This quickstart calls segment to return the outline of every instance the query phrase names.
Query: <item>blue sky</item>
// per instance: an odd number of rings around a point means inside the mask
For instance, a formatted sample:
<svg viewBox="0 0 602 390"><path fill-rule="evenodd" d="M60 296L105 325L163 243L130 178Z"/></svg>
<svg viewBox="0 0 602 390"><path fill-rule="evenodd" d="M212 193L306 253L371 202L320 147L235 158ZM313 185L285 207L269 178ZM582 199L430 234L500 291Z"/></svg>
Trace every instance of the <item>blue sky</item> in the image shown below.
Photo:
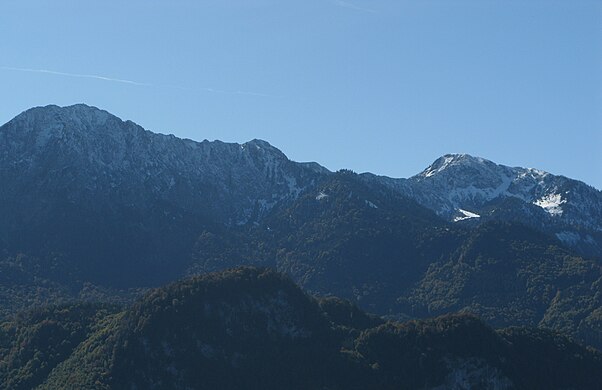
<svg viewBox="0 0 602 390"><path fill-rule="evenodd" d="M130 0L126 1L4 0L0 4L0 122L5 122L31 106L51 104L66 105L83 102L135 121L150 130L189 138L242 142L255 138L266 139L296 161L317 161L333 170L345 167L403 178L419 172L441 154L459 152L481 156L507 165L533 167L573 177L602 189L602 1L487 1L319 0L285 1L280 0L180 1Z"/></svg>

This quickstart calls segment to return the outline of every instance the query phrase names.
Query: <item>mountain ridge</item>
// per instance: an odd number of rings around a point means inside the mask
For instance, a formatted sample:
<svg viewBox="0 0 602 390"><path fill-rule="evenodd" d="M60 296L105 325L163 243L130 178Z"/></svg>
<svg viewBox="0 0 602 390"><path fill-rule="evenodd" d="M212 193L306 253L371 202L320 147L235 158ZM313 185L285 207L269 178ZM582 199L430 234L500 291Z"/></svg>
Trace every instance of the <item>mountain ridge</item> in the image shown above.
<svg viewBox="0 0 602 390"><path fill-rule="evenodd" d="M600 267L602 234L595 229L600 220L592 211L602 206L598 195L582 183L538 171L501 166L487 160L465 155L445 155L412 179L394 179L344 170L333 173L315 163L296 163L266 141L252 140L243 144L184 140L154 133L95 108L83 105L67 108L36 108L0 127L0 214L0 311L6 315L31 302L42 303L97 298L102 301L127 301L143 290L189 275L244 265L268 266L286 273L309 292L349 298L366 310L394 318L413 318L458 311L474 312L495 326L528 325L555 328L592 345L601 346Z"/></svg>
<svg viewBox="0 0 602 390"><path fill-rule="evenodd" d="M600 257L602 253L602 192L583 182L532 168L512 167L498 164L486 159L465 154L446 154L438 159L423 171L407 179L395 179L368 173L362 174L368 181L376 181L402 194L412 198L422 205L433 210L441 217L451 222L497 220L514 220L555 236L566 245L585 255Z"/></svg>
<svg viewBox="0 0 602 390"><path fill-rule="evenodd" d="M23 194L42 190L47 197L57 190L73 202L106 194L112 198L106 202L119 201L124 204L134 204L142 210L156 200L168 203L183 212L200 213L220 223L238 225L256 222L267 215L277 203L293 200L331 171L315 162L296 162L289 160L282 151L263 140L255 139L241 144L205 140L200 142L148 131L129 120L124 121L104 110L82 104L63 107L53 105L32 108L21 113L0 128L0 171L16 189L0 191L0 195L13 201ZM451 222L474 223L490 220L506 220L519 222L553 235L565 245L584 255L602 258L602 192L583 182L532 168L510 167L467 154L447 154L438 158L422 172L408 178L393 178L366 173L360 175L370 182L378 182L436 212L440 217ZM36 181L28 183L15 177L16 171L21 176L37 177Z"/></svg>
<svg viewBox="0 0 602 390"><path fill-rule="evenodd" d="M254 195L229 214L220 216L228 223L244 223L248 221L257 201L264 212L281 198L298 195L317 172L326 172L324 168L315 163L292 164L282 152L265 141L256 139L241 144L207 140L200 142L150 132L130 121L123 121L105 111L82 104L63 108L56 106L37 107L26 111L2 127L1 137L3 165L18 164L20 169L29 169L33 159L45 159L42 163L55 166L59 169L66 169L77 164L78 171L89 170L89 178L81 177L76 179L88 182L83 186L95 191L100 186L114 188L127 183L130 187L134 184L168 196L182 186L177 196L184 197L189 193L215 192L217 197L227 197L230 192L236 192L235 197L245 199L245 194ZM190 198L174 200L189 209L200 205L185 204L195 201ZM248 186L250 181L260 184L270 180L269 187ZM106 179L105 183L96 184L99 179ZM186 175L194 179L187 182ZM204 191L209 186L218 187ZM134 191L134 196L142 192ZM211 210L217 214L221 210Z"/></svg>

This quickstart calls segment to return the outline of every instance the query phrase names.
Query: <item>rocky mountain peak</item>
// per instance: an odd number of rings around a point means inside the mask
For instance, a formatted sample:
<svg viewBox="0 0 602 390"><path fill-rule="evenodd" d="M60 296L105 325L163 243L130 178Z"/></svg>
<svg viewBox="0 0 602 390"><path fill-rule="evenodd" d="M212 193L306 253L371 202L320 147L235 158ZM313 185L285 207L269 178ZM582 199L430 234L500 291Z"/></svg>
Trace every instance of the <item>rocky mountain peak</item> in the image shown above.
<svg viewBox="0 0 602 390"><path fill-rule="evenodd" d="M260 139L254 139L252 140L247 142L243 144L243 146L248 147L254 147L257 149L264 149L272 151L276 151L281 153L281 151L273 146L268 142L264 140Z"/></svg>
<svg viewBox="0 0 602 390"><path fill-rule="evenodd" d="M10 123L16 122L25 130L43 126L49 126L61 124L65 127L69 126L81 129L92 128L103 125L110 120L119 120L117 117L101 109L83 104L76 104L69 106L62 107L55 105L50 105L31 108L23 112L14 118Z"/></svg>
<svg viewBox="0 0 602 390"><path fill-rule="evenodd" d="M499 165L489 160L479 157L475 157L468 154L446 154L436 160L422 172L411 179L418 180L427 179L431 181L438 180L453 181L460 185L464 182L473 182L476 178L480 182L479 186L495 186L499 185L499 180L504 177L513 176L515 173L513 169L502 165Z"/></svg>
<svg viewBox="0 0 602 390"><path fill-rule="evenodd" d="M241 144L207 140L199 142L147 131L133 122L125 121L103 110L82 104L65 107L51 105L27 110L0 128L0 179L5 172L18 185L31 187L30 191L41 191L39 180L43 179L45 194L66 190L73 201L85 199L93 205L102 197L108 202L117 202L145 209L158 200L188 212L202 212L228 224L245 223L264 214L282 199L297 197L302 190L313 184L320 173L316 167L291 161L282 152L265 141L257 139ZM7 169L3 174L1 166Z"/></svg>
<svg viewBox="0 0 602 390"><path fill-rule="evenodd" d="M446 169L453 167L488 165L493 164L491 161L478 157L474 157L468 154L446 154L435 160L432 164L419 174L419 176L430 177L439 173Z"/></svg>
<svg viewBox="0 0 602 390"><path fill-rule="evenodd" d="M594 254L602 252L602 192L582 182L533 168L511 167L494 163L486 159L465 154L446 154L436 160L422 172L408 179L393 179L381 177L367 176L415 200L422 205L433 210L440 216L452 222L469 220L473 222L484 221L491 219L517 221L554 234L563 242L574 247L579 246L583 253Z"/></svg>
<svg viewBox="0 0 602 390"><path fill-rule="evenodd" d="M126 138L136 138L143 135L143 129L132 122L125 122L104 110L82 104L63 107L53 105L33 108L25 111L0 128L0 143L5 143L11 150L19 149L27 152L30 156L51 151L56 154L58 147L66 150L91 151L102 148L107 143L112 145L103 148L108 149L115 148L122 149L119 145L124 143Z"/></svg>

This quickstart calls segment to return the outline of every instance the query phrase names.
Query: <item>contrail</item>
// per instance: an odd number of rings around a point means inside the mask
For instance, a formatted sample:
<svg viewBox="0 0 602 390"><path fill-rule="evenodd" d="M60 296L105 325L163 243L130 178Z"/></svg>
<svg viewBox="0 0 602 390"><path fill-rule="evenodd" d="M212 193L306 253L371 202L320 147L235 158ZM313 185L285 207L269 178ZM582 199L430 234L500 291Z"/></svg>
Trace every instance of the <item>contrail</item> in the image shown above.
<svg viewBox="0 0 602 390"><path fill-rule="evenodd" d="M13 67L0 66L0 69L4 70L24 72L49 74L69 77L78 78L84 78L100 80L127 84L141 86L152 86L152 84L139 82L135 81L115 78L99 75L82 74L62 72L44 69L19 68Z"/></svg>
<svg viewBox="0 0 602 390"><path fill-rule="evenodd" d="M76 78L83 78L99 80L139 86L165 88L176 89L184 91L199 92L206 92L219 94L252 96L270 98L280 98L283 96L278 96L257 92L237 90L226 90L211 88L210 87L196 88L185 87L176 85L168 85L154 84L141 82L98 75L70 73L44 69L23 68L3 66L0 66L0 70L16 71L21 72L38 73L62 76Z"/></svg>

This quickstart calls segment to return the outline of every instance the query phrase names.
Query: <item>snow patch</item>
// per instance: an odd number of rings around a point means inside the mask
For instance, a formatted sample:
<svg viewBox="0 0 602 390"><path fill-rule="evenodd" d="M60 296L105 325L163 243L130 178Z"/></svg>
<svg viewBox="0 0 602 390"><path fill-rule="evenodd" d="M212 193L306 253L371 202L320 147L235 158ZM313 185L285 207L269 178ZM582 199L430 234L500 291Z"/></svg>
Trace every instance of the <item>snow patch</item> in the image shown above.
<svg viewBox="0 0 602 390"><path fill-rule="evenodd" d="M454 222L456 222L468 219L476 218L480 218L480 215L466 210L460 209L457 210L464 215L460 216L458 216L454 218Z"/></svg>
<svg viewBox="0 0 602 390"><path fill-rule="evenodd" d="M436 169L432 166L431 166L424 171L423 174L424 177L430 177L442 171L449 166L454 159L454 157L452 156L445 156L443 162L440 167L436 168Z"/></svg>
<svg viewBox="0 0 602 390"><path fill-rule="evenodd" d="M317 195L315 199L319 201L320 200L327 198L328 198L328 195L322 191L320 191L318 195Z"/></svg>
<svg viewBox="0 0 602 390"><path fill-rule="evenodd" d="M366 205L367 205L372 208L377 209L378 209L378 206L376 205L372 202L368 200L365 200Z"/></svg>
<svg viewBox="0 0 602 390"><path fill-rule="evenodd" d="M544 196L532 203L542 208L552 216L558 216L562 215L563 211L561 205L566 203L566 199L562 199L561 194L553 193Z"/></svg>

